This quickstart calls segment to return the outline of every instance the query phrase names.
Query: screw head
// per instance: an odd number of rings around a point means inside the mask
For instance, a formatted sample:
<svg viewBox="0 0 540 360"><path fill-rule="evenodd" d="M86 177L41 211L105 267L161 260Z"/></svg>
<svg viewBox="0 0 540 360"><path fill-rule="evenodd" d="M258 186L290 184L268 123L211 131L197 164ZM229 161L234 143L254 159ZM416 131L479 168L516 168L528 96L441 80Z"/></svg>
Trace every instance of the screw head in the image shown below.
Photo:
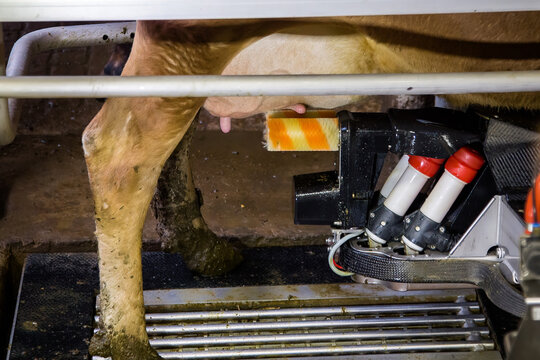
<svg viewBox="0 0 540 360"><path fill-rule="evenodd" d="M437 249L435 248L437 247L433 244L429 245L429 248L433 250Z"/></svg>
<svg viewBox="0 0 540 360"><path fill-rule="evenodd" d="M406 217L405 220L405 221L408 225L411 221L409 217Z"/></svg>
<svg viewBox="0 0 540 360"><path fill-rule="evenodd" d="M382 226L386 226L386 221L381 221L380 224Z"/></svg>
<svg viewBox="0 0 540 360"><path fill-rule="evenodd" d="M417 232L421 230L420 226L416 226L415 228L415 232L416 230Z"/></svg>
<svg viewBox="0 0 540 360"><path fill-rule="evenodd" d="M445 229L442 225L440 228L439 226L439 232L441 233L445 233Z"/></svg>
<svg viewBox="0 0 540 360"><path fill-rule="evenodd" d="M375 215L372 211L369 216L371 217L369 218L374 218L375 216Z"/></svg>

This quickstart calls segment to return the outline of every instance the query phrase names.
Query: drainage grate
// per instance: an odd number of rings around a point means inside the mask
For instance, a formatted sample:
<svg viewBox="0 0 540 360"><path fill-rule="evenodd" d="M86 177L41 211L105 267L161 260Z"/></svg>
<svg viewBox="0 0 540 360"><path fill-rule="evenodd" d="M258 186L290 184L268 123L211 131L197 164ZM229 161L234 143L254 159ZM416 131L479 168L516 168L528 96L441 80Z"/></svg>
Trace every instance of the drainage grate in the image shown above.
<svg viewBox="0 0 540 360"><path fill-rule="evenodd" d="M229 295L226 302L221 297L205 304L203 299L195 303L178 302L174 304L170 302L176 295L166 294L145 294L147 330L151 344L164 359L214 359L317 356L325 358L338 355L382 354L399 353L423 353L430 352L435 355L447 352L473 352L493 350L495 346L483 315L472 290L460 290L466 295L457 295L458 291L429 291L400 293L392 292L393 298L399 304L381 304L391 299L379 294L377 304L329 306L320 306L325 297L310 291L317 287L312 285L307 293L301 286L296 287L288 299L295 306L289 307L281 300L290 287L268 292L268 287L258 287L260 293L267 295L266 300L237 297L237 303ZM369 295L374 295L370 287L369 294L359 297L333 297L326 299L331 303L365 302ZM188 311L186 303L196 307L214 307L211 311ZM175 290L178 301L187 295L181 291L203 291L208 289ZM245 288L237 288L236 294L240 296ZM365 285L349 285L361 290ZM252 295L257 292L256 288L248 290ZM323 285L327 295L328 285ZM215 295L225 295L218 290ZM235 289L220 289L226 292ZM343 285L335 285L342 290ZM308 306L315 302L318 306ZM431 302L418 302L427 299Z"/></svg>

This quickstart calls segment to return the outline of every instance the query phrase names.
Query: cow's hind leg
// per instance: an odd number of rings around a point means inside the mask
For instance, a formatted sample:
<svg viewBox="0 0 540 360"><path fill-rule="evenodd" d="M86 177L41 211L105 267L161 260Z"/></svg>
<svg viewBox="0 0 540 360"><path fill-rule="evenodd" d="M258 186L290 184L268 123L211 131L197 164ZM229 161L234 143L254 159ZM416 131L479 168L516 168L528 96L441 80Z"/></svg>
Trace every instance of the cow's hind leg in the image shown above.
<svg viewBox="0 0 540 360"><path fill-rule="evenodd" d="M85 130L83 140L86 161L95 204L96 234L98 241L101 307L100 334L94 337L91 348L92 353L111 357L115 360L126 359L150 359L159 357L150 347L145 327L142 285L141 238L143 223L162 168L166 160L183 137L205 98L150 98L140 99L116 98L107 100L102 109ZM245 44L270 31L272 26L253 26L241 29L215 28L184 28L183 24L163 22L138 23L132 52L122 75L201 74L219 74L228 62ZM245 35L239 40L237 34Z"/></svg>
<svg viewBox="0 0 540 360"><path fill-rule="evenodd" d="M90 351L95 354L111 356L115 359L150 359L159 357L149 346L145 327L142 291L141 242L142 226L163 164L189 126L191 121L202 100L178 100L187 108L193 109L178 117L162 111L164 99L109 99L85 131L83 138L84 149L95 206L96 231L99 257L101 313L100 323L101 333L94 337Z"/></svg>
<svg viewBox="0 0 540 360"><path fill-rule="evenodd" d="M168 251L179 252L182 256L189 269L205 275L215 275L227 272L236 266L242 259L238 249L232 246L227 240L218 238L208 227L203 218L200 211L201 203L193 182L189 158L191 140L196 128L195 120L189 129L183 137L181 141L165 164L158 182L156 194L152 203L153 208L158 221L157 230L160 236L163 248Z"/></svg>
<svg viewBox="0 0 540 360"><path fill-rule="evenodd" d="M191 126L165 164L158 182L157 190L152 202L154 213L158 221L157 230L164 251L180 253L189 269L204 275L217 275L228 272L241 262L242 258L239 249L232 246L227 240L218 238L208 227L203 218L200 211L201 202L194 185L189 159L190 147L193 133L196 127L196 122L192 122ZM105 75L120 75L127 61L132 48L132 44L121 44L115 46L113 53L103 71Z"/></svg>

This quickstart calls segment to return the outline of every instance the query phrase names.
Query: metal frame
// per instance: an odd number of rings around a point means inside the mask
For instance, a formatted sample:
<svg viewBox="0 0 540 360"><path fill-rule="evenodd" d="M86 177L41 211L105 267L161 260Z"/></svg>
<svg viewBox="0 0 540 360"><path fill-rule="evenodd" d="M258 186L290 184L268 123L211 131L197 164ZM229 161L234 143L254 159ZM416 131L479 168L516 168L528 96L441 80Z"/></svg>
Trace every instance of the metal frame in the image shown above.
<svg viewBox="0 0 540 360"><path fill-rule="evenodd" d="M144 292L147 328L150 343L164 359L218 359L264 357L278 358L311 355L326 359L341 354L350 354L348 359L368 359L378 353L381 359L388 359L392 352L400 352L399 359L407 358L404 351L437 351L427 355L425 359L439 359L442 351L456 359L500 358L489 336L489 331L479 305L474 299L474 289L453 289L396 293L384 287L375 285L368 288L362 284L337 283L339 284L256 286L225 288L154 290ZM99 318L99 302L97 300L95 324ZM92 360L104 360L94 356ZM422 358L425 354L414 353ZM397 303L390 303L398 297ZM410 338L418 340L413 343Z"/></svg>
<svg viewBox="0 0 540 360"><path fill-rule="evenodd" d="M189 1L167 0L144 1L136 0L0 0L0 21L76 21L134 20L195 19L220 19L265 18L346 16L414 14L525 11L540 10L540 3L536 0L382 0L229 0L207 0Z"/></svg>
<svg viewBox="0 0 540 360"><path fill-rule="evenodd" d="M0 55L0 74L9 77L15 77L23 75L31 58L40 52L60 48L102 45L114 43L123 43L132 42L135 30L135 22L120 22L103 24L53 27L39 30L26 34L16 41L11 51L5 71L3 74L3 50ZM14 98L0 98L0 146L8 144L14 139L18 122L20 117L20 110L19 101ZM3 40L0 27L0 45ZM1 75L0 80L6 78ZM46 95L42 97L50 97Z"/></svg>
<svg viewBox="0 0 540 360"><path fill-rule="evenodd" d="M406 95L474 93L531 92L540 91L540 71L509 71L504 72L434 73L408 74L358 74L336 75L236 75L232 76L210 75L140 76L119 77L99 76L32 76L0 78L0 97L37 98L150 97L198 97L221 96L340 95Z"/></svg>
<svg viewBox="0 0 540 360"><path fill-rule="evenodd" d="M520 237L525 231L525 223L511 207L503 197L497 194L485 207L458 242L449 253L448 258L459 258L463 259L472 258L480 258L488 256L488 251L492 248L496 248L496 256L502 263L501 270L509 282L516 284L520 284Z"/></svg>

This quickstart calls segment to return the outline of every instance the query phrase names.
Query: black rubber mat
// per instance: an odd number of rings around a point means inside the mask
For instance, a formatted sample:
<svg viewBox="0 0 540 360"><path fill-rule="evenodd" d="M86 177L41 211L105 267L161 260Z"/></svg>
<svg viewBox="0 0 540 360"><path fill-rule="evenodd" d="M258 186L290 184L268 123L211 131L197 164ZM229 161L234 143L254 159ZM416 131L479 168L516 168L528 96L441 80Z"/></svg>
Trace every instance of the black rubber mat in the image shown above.
<svg viewBox="0 0 540 360"><path fill-rule="evenodd" d="M27 257L9 360L22 359L89 359L87 348L92 334L92 321L96 295L98 291L98 278L97 255L88 253L72 253L68 254L31 254ZM247 248L244 253L245 261L239 268L229 274L218 277L209 277L195 276L185 268L180 255L161 253L143 253L143 285L146 290L170 288L223 287L236 286L332 283L350 281L332 273L327 266L327 252L324 246L300 247Z"/></svg>

